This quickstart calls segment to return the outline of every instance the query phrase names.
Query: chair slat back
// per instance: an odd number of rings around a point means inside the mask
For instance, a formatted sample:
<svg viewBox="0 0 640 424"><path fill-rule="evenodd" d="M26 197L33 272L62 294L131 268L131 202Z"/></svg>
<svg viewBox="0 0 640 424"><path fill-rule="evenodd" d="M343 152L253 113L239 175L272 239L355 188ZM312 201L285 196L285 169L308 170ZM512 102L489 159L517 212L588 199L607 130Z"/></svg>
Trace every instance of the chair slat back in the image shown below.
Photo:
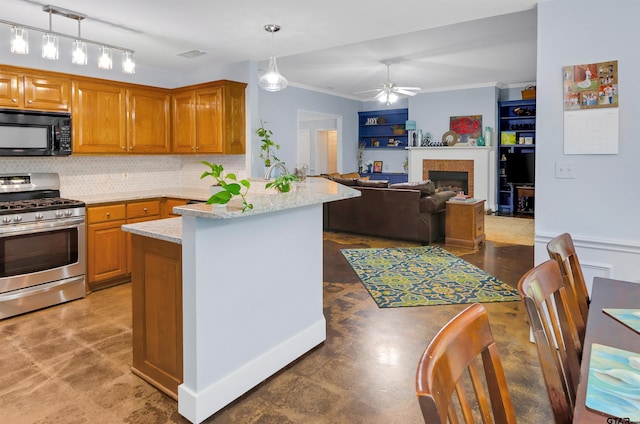
<svg viewBox="0 0 640 424"><path fill-rule="evenodd" d="M567 290L567 295L573 298L574 303L578 306L579 312L575 318L576 328L579 336L580 344L579 350L581 354L589 308L589 296L582 270L571 236L567 233L563 233L550 241L547 245L547 250L550 257L553 260L559 265L564 284Z"/></svg>
<svg viewBox="0 0 640 424"><path fill-rule="evenodd" d="M577 346L575 325L572 319L570 301L567 296L558 265L555 261L549 260L535 267L522 277L518 285L518 289L526 307L543 374L556 424L565 423L571 423L580 373L580 364Z"/></svg>
<svg viewBox="0 0 640 424"><path fill-rule="evenodd" d="M463 311L446 324L428 345L419 362L416 378L416 391L425 423L433 424L458 423L461 415L464 423L470 424L475 422L474 417L480 416L483 423L511 424L516 422L515 414L507 386L506 380L498 351L494 341L485 308L479 304L474 304ZM455 392L458 401L456 406L452 399Z"/></svg>

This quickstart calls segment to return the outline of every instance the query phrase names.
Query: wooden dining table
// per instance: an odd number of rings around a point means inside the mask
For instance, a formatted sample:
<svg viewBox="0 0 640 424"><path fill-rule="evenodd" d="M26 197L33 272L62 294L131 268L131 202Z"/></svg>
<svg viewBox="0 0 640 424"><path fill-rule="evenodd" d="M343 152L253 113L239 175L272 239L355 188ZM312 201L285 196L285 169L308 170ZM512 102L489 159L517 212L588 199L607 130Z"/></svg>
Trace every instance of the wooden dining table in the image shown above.
<svg viewBox="0 0 640 424"><path fill-rule="evenodd" d="M640 354L640 333L625 325L603 312L603 308L626 309L640 309L640 284L631 282L599 277L594 277L591 298L587 323L580 375L580 380L577 392L574 413L573 424L588 424L592 423L601 424L613 423L620 424L632 422L622 417L616 417L589 408L585 405L590 361L593 343L595 343Z"/></svg>

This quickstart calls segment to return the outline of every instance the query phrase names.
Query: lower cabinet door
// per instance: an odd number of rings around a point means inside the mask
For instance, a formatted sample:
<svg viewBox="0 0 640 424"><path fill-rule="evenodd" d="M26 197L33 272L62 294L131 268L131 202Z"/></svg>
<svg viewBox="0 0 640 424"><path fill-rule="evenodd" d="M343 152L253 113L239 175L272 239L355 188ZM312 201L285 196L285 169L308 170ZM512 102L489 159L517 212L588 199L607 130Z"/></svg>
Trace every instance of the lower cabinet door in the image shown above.
<svg viewBox="0 0 640 424"><path fill-rule="evenodd" d="M126 235L120 228L126 221L115 221L88 225L87 238L87 251L88 255L87 268L87 278L89 289L92 290L99 288L101 282L116 279L120 277L124 277L127 273L127 256Z"/></svg>

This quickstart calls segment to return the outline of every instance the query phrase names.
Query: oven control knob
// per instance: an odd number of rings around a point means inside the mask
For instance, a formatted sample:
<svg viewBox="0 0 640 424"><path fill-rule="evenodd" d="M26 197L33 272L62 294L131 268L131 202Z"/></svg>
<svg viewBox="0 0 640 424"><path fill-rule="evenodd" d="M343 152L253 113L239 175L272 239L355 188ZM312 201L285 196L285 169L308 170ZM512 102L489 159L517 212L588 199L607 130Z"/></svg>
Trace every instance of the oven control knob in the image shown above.
<svg viewBox="0 0 640 424"><path fill-rule="evenodd" d="M36 221L37 220L41 220L45 218L44 217L41 213L37 213L35 216Z"/></svg>
<svg viewBox="0 0 640 424"><path fill-rule="evenodd" d="M71 210L65 210L64 213L65 216L68 217L72 216L73 215L73 211Z"/></svg>
<svg viewBox="0 0 640 424"><path fill-rule="evenodd" d="M10 217L6 216L2 219L2 221L4 224L8 224L12 221Z"/></svg>
<svg viewBox="0 0 640 424"><path fill-rule="evenodd" d="M14 222L21 222L22 220L22 216L18 216L20 215L14 217Z"/></svg>
<svg viewBox="0 0 640 424"><path fill-rule="evenodd" d="M64 217L63 216L63 212L59 210L58 209L55 213L55 217L58 218Z"/></svg>

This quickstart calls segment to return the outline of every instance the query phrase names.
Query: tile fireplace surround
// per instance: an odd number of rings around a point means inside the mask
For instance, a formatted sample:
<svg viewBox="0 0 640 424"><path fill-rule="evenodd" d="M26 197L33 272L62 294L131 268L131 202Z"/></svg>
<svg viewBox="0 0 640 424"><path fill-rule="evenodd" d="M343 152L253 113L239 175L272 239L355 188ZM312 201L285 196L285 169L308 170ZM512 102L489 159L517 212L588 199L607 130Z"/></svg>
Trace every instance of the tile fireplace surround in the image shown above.
<svg viewBox="0 0 640 424"><path fill-rule="evenodd" d="M486 200L485 209L496 210L496 164L495 147L453 147L420 147L408 148L409 170L409 181L419 181L428 178L428 171L455 171L468 172L469 193L476 198Z"/></svg>

